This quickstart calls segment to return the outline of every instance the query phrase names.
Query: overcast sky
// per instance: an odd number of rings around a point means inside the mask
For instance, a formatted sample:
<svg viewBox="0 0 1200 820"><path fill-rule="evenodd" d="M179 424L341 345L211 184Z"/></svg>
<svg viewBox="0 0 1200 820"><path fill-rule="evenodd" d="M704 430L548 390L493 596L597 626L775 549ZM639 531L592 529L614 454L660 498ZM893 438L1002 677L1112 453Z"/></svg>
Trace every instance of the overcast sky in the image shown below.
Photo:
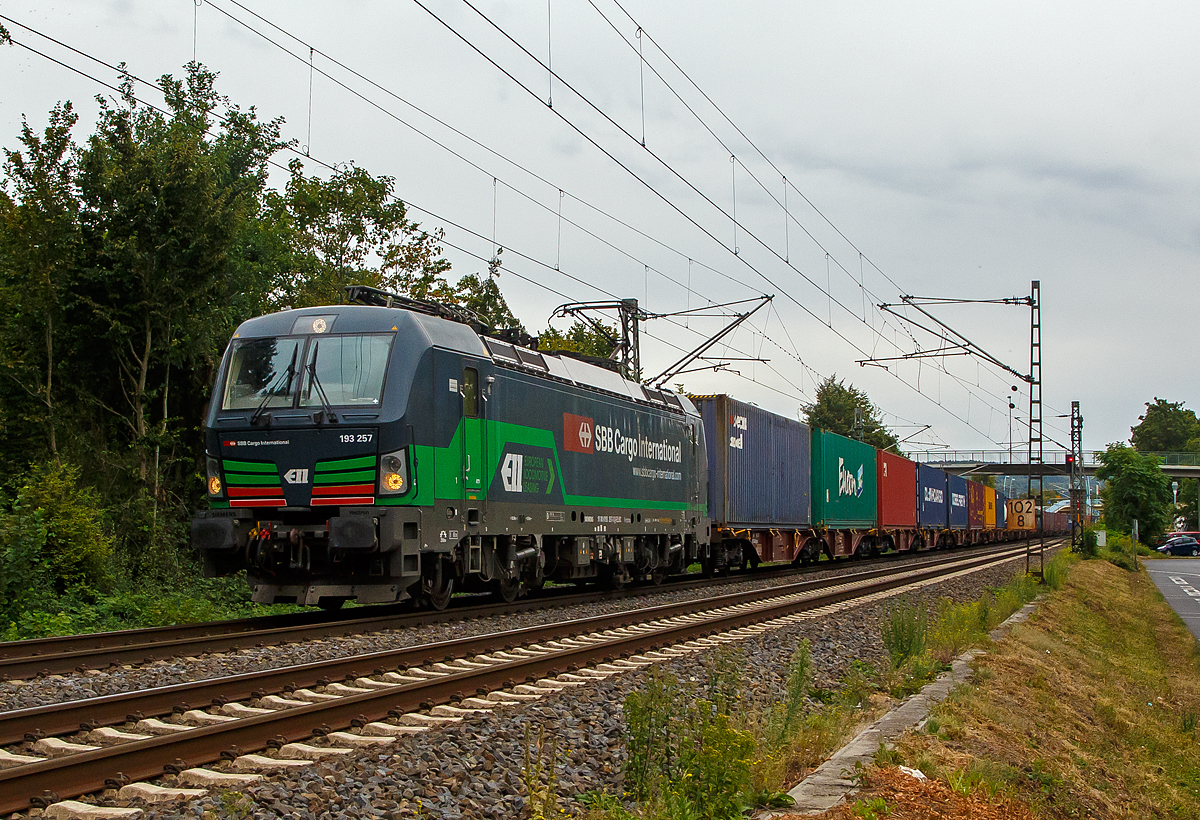
<svg viewBox="0 0 1200 820"><path fill-rule="evenodd" d="M762 3L569 0L464 3L459 0L324 3L240 0L283 32L226 0L75 1L0 2L0 14L146 79L176 72L193 57L221 74L218 89L243 107L286 119L284 134L323 163L351 162L396 179L396 189L425 227L444 227L454 275L482 271L495 243L504 247L501 285L516 314L535 333L562 301L635 297L660 314L767 294L776 298L713 353L727 368L674 378L692 392L725 392L794 417L821 378L834 373L866 391L902 438L932 424L913 441L976 449L1009 446L1008 396L1017 395L1013 438L1020 444L1029 396L1023 382L972 356L859 367L858 361L944 346L939 340L875 307L906 294L977 299L1029 296L1031 279L1041 280L1046 433L1068 443L1070 401L1081 401L1087 449L1126 439L1145 402L1159 396L1197 407L1200 226L1198 171L1200 7L1193 3ZM82 115L76 138L85 138L95 121L97 84L20 47L0 49L0 144L15 148L23 114L39 129L54 102L70 98ZM975 305L933 308L934 315L1022 374L1029 372L1029 308ZM645 326L643 369L656 374L720 326L716 319L659 319ZM107 81L113 72L9 23L14 39ZM289 50L289 54L221 12L242 20Z"/></svg>

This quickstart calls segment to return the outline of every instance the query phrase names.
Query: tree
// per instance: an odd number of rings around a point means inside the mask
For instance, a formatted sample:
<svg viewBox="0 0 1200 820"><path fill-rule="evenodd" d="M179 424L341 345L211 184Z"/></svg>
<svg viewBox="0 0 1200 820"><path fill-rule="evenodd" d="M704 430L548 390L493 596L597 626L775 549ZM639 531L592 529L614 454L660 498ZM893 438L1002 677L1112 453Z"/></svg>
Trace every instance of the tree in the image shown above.
<svg viewBox="0 0 1200 820"><path fill-rule="evenodd" d="M1131 533L1133 518L1139 522L1139 538L1149 544L1154 537L1167 531L1172 519L1172 495L1169 478L1159 469L1157 457L1150 455L1144 455L1121 443L1111 444L1097 457L1102 464L1095 476L1106 483L1101 492L1104 503L1104 518L1107 526L1121 532Z"/></svg>
<svg viewBox="0 0 1200 820"><path fill-rule="evenodd" d="M289 162L290 176L283 192L267 192L266 199L267 216L279 225L291 250L291 269L275 284L276 307L299 307L342 303L346 285L359 284L397 292L420 299L436 299L447 288L441 275L451 267L441 255L440 231L430 234L408 219L406 205L394 196L394 177L373 175L354 165L339 168L327 179L305 175L299 158Z"/></svg>
<svg viewBox="0 0 1200 820"><path fill-rule="evenodd" d="M5 247L1 299L4 305L2 344L5 373L40 406L50 455L58 459L56 370L61 352L57 344L63 323L64 303L76 277L81 238L74 144L70 133L78 118L69 102L55 105L42 135L37 135L23 117L21 139L24 151L4 149L4 190L13 185L13 200L6 199L0 215L0 242Z"/></svg>
<svg viewBox="0 0 1200 820"><path fill-rule="evenodd" d="M115 104L99 97L100 119L81 156L79 180L85 241L89 257L83 277L85 299L99 325L95 375L118 386L117 393L93 382L95 399L125 423L135 454L138 479L158 496L160 450L169 439L171 371L190 368L215 345L214 326L222 343L228 337L225 318L230 297L244 285L229 278L242 223L254 215L266 181L266 161L284 145L279 138L280 120L260 124L253 109L245 113L215 92L215 74L192 62L183 80L167 75L160 79L167 113L138 104L129 77L121 82L122 96ZM152 403L159 404L157 424Z"/></svg>
<svg viewBox="0 0 1200 820"><path fill-rule="evenodd" d="M896 436L881 422L879 409L874 406L865 393L852 385L848 386L834 374L826 379L817 390L815 402L803 408L810 427L818 428L849 437L855 437L856 409L862 412L862 440L880 449L887 449L900 453Z"/></svg>
<svg viewBox="0 0 1200 820"><path fill-rule="evenodd" d="M1170 402L1155 396L1154 404L1146 403L1146 412L1139 417L1139 424L1131 428L1131 441L1135 449L1141 452L1179 452L1187 449L1189 440L1200 436L1200 423L1194 411L1185 409L1182 402Z"/></svg>
<svg viewBox="0 0 1200 820"><path fill-rule="evenodd" d="M605 325L602 331L577 319L565 332L561 332L550 326L538 336L538 349L545 351L568 351L601 358L609 358L616 348L616 340L620 338L617 328Z"/></svg>
<svg viewBox="0 0 1200 820"><path fill-rule="evenodd" d="M525 328L512 312L499 288L498 280L500 275L501 255L503 248L499 248L493 258L489 261L487 275L467 274L463 276L452 290L447 287L445 300L470 310L485 324L497 329L518 329L524 332Z"/></svg>

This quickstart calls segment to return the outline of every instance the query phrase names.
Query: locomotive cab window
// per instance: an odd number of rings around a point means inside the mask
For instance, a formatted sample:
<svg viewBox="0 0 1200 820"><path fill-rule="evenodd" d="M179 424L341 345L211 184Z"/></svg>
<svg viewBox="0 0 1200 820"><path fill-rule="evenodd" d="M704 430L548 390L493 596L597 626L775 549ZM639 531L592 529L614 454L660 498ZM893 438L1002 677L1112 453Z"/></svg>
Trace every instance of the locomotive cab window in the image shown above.
<svg viewBox="0 0 1200 820"><path fill-rule="evenodd" d="M463 408L463 416L470 418L478 418L479 400L479 380L478 371L474 368L464 368L462 382Z"/></svg>
<svg viewBox="0 0 1200 820"><path fill-rule="evenodd" d="M394 336L390 334L349 334L311 338L302 371L304 382L301 390L300 405L306 407L322 405L321 390L332 406L380 406L386 369Z"/></svg>
<svg viewBox="0 0 1200 820"><path fill-rule="evenodd" d="M235 341L221 404L223 410L267 409L292 406L294 389L300 372L299 354L303 338L255 338Z"/></svg>

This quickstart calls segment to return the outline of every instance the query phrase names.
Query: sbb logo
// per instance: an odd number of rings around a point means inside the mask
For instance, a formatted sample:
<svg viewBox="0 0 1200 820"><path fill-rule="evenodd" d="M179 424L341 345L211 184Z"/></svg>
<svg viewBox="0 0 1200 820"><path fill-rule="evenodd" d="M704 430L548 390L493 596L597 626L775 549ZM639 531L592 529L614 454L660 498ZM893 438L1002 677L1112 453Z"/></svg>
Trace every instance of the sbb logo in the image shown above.
<svg viewBox="0 0 1200 820"><path fill-rule="evenodd" d="M564 448L568 451L592 454L595 436L595 428L593 419L568 413L563 413L563 434Z"/></svg>

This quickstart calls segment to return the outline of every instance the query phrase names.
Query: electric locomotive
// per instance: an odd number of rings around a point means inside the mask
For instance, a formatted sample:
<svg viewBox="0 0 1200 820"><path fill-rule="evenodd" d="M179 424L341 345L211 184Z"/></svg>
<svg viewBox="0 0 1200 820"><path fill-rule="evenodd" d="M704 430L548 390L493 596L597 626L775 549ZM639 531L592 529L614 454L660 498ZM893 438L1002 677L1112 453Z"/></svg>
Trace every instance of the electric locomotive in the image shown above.
<svg viewBox="0 0 1200 820"><path fill-rule="evenodd" d="M338 607L347 599L367 603L410 600L443 609L455 591L492 590L508 601L549 581L600 581L618 586L643 577L659 582L702 555L708 540L706 453L703 427L694 405L684 396L648 388L608 368L564 354L537 350L535 342L507 331L496 333L457 309L356 286L347 289L351 304L285 311L248 320L238 328L222 360L205 426L208 508L192 520L192 538L210 576L247 570L255 601Z"/></svg>

